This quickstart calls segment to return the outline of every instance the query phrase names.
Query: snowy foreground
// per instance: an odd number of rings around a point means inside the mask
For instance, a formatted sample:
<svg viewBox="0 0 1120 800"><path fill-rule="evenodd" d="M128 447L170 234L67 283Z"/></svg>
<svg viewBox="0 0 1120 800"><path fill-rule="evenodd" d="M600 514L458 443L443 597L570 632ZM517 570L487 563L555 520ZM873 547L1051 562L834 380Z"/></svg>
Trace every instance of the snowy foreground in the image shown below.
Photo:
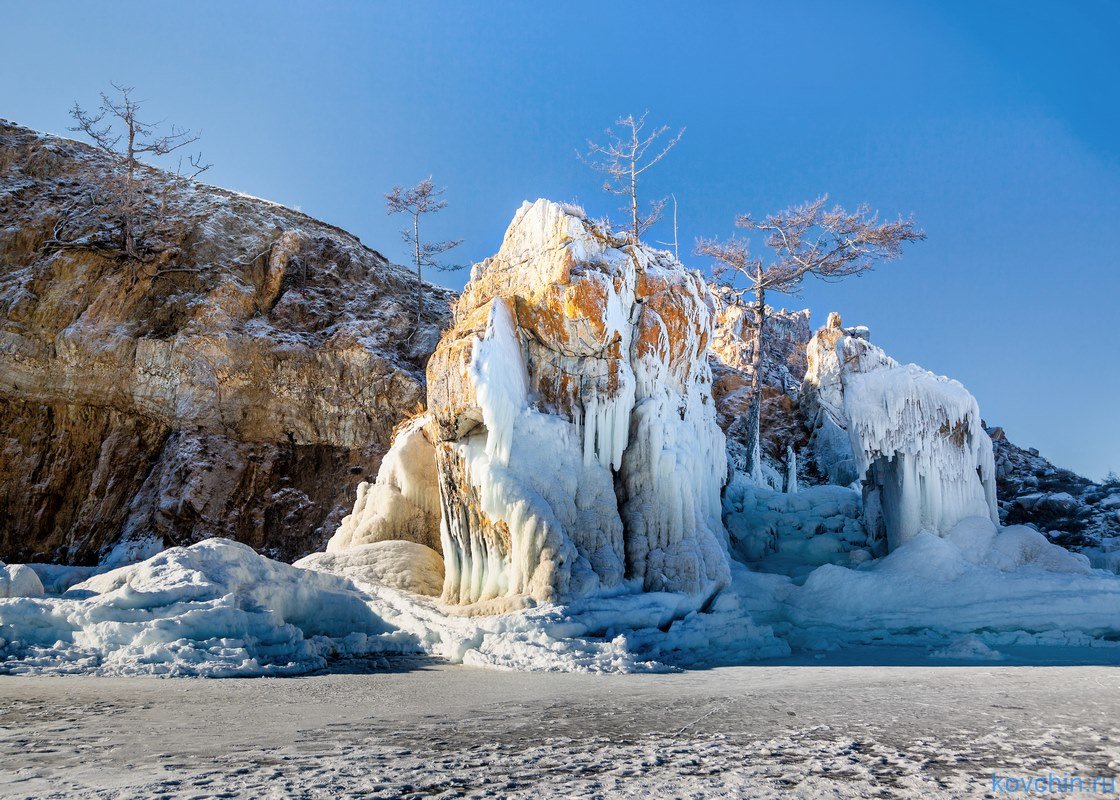
<svg viewBox="0 0 1120 800"><path fill-rule="evenodd" d="M105 675L238 676L297 674L323 669L340 658L412 654L496 669L586 672L659 672L676 668L744 664L760 659L883 646L916 647L929 656L999 662L1010 648L1059 646L1091 653L1093 663L1120 663L1120 577L1090 568L1085 557L1047 543L1040 533L1024 527L998 528L982 517L966 518L944 538L922 532L887 556L852 568L826 564L799 578L756 572L733 562L731 585L697 613L693 597L674 593L629 591L583 598L566 605L542 604L507 614L464 616L437 600L396 588L382 578L401 574L393 565L408 558L406 542L383 542L336 554L318 554L302 561L314 570L269 560L243 545L219 539L165 551L145 561L91 577L59 595L0 599L0 672L12 674L92 673ZM416 567L415 582L435 580ZM49 585L52 570L38 567Z"/></svg>
<svg viewBox="0 0 1120 800"><path fill-rule="evenodd" d="M929 798L1000 797L992 782L1018 776L1114 776L1120 767L1120 680L1114 669L1095 667L740 667L667 675L514 674L392 658L395 671L374 674L340 673L285 679L212 681L102 678L0 678L0 797L68 797L387 798L410 797L728 797Z"/></svg>

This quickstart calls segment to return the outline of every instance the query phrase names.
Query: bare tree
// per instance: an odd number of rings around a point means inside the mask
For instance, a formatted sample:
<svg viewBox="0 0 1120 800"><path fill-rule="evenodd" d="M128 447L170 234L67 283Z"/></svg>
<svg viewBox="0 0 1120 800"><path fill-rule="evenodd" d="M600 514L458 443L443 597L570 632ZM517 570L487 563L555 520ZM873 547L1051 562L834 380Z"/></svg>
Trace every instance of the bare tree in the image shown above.
<svg viewBox="0 0 1120 800"><path fill-rule="evenodd" d="M112 83L120 98L114 99L102 91L100 104L96 112L87 112L76 102L70 112L77 124L69 130L85 134L96 147L112 159L114 170L104 187L104 198L95 204L103 214L107 212L119 230L119 247L127 257L144 261L150 254L144 251L142 241L145 223L165 212L167 198L162 196L157 208L152 208L152 190L150 177L142 171L142 158L165 156L199 140L200 135L173 126L169 134L158 133L160 123L147 123L138 118L142 103L132 98L133 87ZM184 172L181 158L176 175L180 180L191 181L209 168L199 154L188 157L189 169ZM59 239L57 227L55 238Z"/></svg>
<svg viewBox="0 0 1120 800"><path fill-rule="evenodd" d="M612 127L606 129L607 143L602 145L589 141L587 154L576 153L580 159L593 169L607 175L602 188L609 193L627 197L629 202L623 209L628 212L630 219L629 237L632 244L637 244L641 235L660 219L666 203L664 198L651 203L649 212L643 216L640 211L638 186L640 177L663 158L678 143L684 132L684 127L653 155L651 149L670 129L663 125L645 134L647 111L636 120L632 114L617 120Z"/></svg>
<svg viewBox="0 0 1120 800"><path fill-rule="evenodd" d="M736 227L765 233L766 256L754 256L747 240L734 236L726 240L703 239L697 240L696 253L714 258L713 277L723 301L754 310L756 325L752 350L752 375L751 398L748 415L748 468L756 479L761 478L760 424L764 361L763 332L766 321L766 297L768 292L796 295L807 275L827 281L835 281L871 270L877 262L899 258L904 243L923 240L925 236L910 218L884 222L864 204L851 213L838 206L826 208L828 198L826 194L811 202L784 210L757 220L748 214L737 217Z"/></svg>
<svg viewBox="0 0 1120 800"><path fill-rule="evenodd" d="M442 265L439 256L462 243L462 239L437 242L424 241L420 232L420 219L422 215L439 212L449 204L442 198L445 188L436 188L430 176L412 188L394 187L391 192L385 195L388 214L405 213L412 217L412 225L401 230L402 238L412 249L417 278L417 324L421 321L424 305L423 282L423 267L429 267L444 271L460 269L461 265Z"/></svg>

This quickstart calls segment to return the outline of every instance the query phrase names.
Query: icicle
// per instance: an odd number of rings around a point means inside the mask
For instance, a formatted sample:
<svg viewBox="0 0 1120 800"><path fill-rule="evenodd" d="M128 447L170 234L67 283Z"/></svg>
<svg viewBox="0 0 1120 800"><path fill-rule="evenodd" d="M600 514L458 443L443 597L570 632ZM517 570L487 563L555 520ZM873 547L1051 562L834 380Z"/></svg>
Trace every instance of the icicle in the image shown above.
<svg viewBox="0 0 1120 800"><path fill-rule="evenodd" d="M519 413L527 406L528 378L514 320L505 300L497 297L492 303L485 338L474 342L470 367L470 376L487 430L487 453L497 464L508 465L512 444L514 423Z"/></svg>
<svg viewBox="0 0 1120 800"><path fill-rule="evenodd" d="M798 489L797 474L797 463L796 454L791 444L787 445L786 454L786 469L784 491L790 494L797 493Z"/></svg>
<svg viewBox="0 0 1120 800"><path fill-rule="evenodd" d="M976 400L959 382L935 375L914 365L899 365L878 348L862 340L845 336L837 342L846 423L859 473L872 481L867 491L876 495L876 501L868 507L881 507L876 520L881 518L890 550L926 529L947 533L958 521L969 516L986 516L999 523L994 491L994 466L991 441L982 427Z"/></svg>

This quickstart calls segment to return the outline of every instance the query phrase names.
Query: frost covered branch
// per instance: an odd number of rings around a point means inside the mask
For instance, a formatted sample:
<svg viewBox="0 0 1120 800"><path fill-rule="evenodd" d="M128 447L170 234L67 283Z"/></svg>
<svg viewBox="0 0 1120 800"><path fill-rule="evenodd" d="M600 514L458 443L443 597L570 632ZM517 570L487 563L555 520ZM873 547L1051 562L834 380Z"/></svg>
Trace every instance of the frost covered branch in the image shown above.
<svg viewBox="0 0 1120 800"><path fill-rule="evenodd" d="M761 478L760 425L764 350L763 339L767 315L766 294L771 291L784 294L796 294L807 276L812 275L826 281L834 281L870 270L878 262L900 257L904 243L923 240L925 235L910 218L884 222L864 203L851 213L839 206L826 208L828 197L823 194L815 200L774 213L758 220L746 213L736 218L736 227L764 232L768 256L755 256L748 239L734 236L724 240L698 238L695 253L713 258L713 292L724 302L753 309L757 325L753 347L753 370L748 423L748 448L749 469L753 477Z"/></svg>

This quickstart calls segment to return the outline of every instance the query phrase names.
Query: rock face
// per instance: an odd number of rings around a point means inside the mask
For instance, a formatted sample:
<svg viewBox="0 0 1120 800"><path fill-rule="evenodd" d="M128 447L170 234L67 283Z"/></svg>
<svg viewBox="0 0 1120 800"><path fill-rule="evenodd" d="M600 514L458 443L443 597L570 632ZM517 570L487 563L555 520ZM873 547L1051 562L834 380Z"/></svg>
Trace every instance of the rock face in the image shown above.
<svg viewBox="0 0 1120 800"><path fill-rule="evenodd" d="M801 383L806 372L806 348L811 336L809 310L791 311L769 308L762 338L764 350L763 395L761 414L761 444L765 472L775 476L782 474L787 450L801 451L807 443L807 433L797 406ZM725 302L718 292L715 297L716 311L710 348L710 358L718 420L729 441L729 454L733 467L741 471L746 469L747 420L753 376L753 346L757 321L753 309Z"/></svg>
<svg viewBox="0 0 1120 800"><path fill-rule="evenodd" d="M713 314L703 280L664 253L626 246L600 231L577 209L542 200L519 209L497 255L475 266L455 309L453 326L445 333L428 366L429 437L435 446L442 511L445 602L468 604L491 600L498 605L534 600L562 600L616 587L629 579L646 591L681 591L705 598L729 580L719 494L726 470L724 438L716 423L706 352Z"/></svg>
<svg viewBox="0 0 1120 800"><path fill-rule="evenodd" d="M764 385L796 396L806 371L807 361L806 347L812 335L809 309L792 311L768 308L762 339L764 351ZM752 378L754 338L757 324L755 309L723 301L722 293L717 292L715 298L717 311L714 321L710 352L722 363L743 372L748 378Z"/></svg>
<svg viewBox="0 0 1120 800"><path fill-rule="evenodd" d="M1103 483L1097 483L1053 464L1033 450L1020 448L1009 440L1002 428L995 427L988 430L994 444L997 485L1001 520L1006 524L1030 524L1042 531L1053 541L1065 547L1082 550L1095 559L1095 549L1104 548L1117 554L1108 566L1114 570L1120 566L1120 482L1113 477Z"/></svg>
<svg viewBox="0 0 1120 800"><path fill-rule="evenodd" d="M840 470L829 458L850 459L863 486L865 524L870 534L884 539L890 551L924 529L946 534L962 519L979 515L998 523L995 489L995 466L991 440L983 428L976 400L957 382L933 374L913 365L900 365L865 339L851 335L841 327L840 317L834 313L810 343L805 389L809 405L818 409L813 434L823 470L830 474ZM845 453L838 435L822 436L821 430L846 430L850 449Z"/></svg>
<svg viewBox="0 0 1120 800"><path fill-rule="evenodd" d="M362 472L386 450L394 425L423 401L423 365L446 318L449 293L427 286L429 317L418 331L413 323L416 279L345 232L280 206L216 188L181 184L153 170L148 174L163 187L176 236L152 261L138 262L104 250L51 244L52 230L62 210L80 203L110 173L111 164L84 144L39 134L0 120L0 558L92 564L118 546L116 558L217 535L235 538L285 560L322 547Z"/></svg>

